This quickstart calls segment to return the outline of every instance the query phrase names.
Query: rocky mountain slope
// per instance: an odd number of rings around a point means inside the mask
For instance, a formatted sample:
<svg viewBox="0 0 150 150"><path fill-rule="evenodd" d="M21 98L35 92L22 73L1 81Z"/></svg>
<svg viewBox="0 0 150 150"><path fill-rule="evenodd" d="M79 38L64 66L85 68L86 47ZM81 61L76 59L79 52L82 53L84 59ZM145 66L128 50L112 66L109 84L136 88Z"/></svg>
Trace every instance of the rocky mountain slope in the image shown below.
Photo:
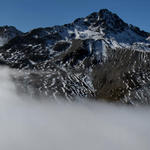
<svg viewBox="0 0 150 150"><path fill-rule="evenodd" d="M141 104L139 103L149 104L149 92L144 92L149 90L149 74L150 40L149 42L150 33L141 30L137 27L126 23L115 14L106 9L105 9L95 12L84 18L77 18L74 22L60 26L34 29L26 33L22 33L14 28L9 35L14 35L7 38L7 42L2 43L0 49L0 64L5 65L18 70L18 74L12 76L13 80L16 84L20 93L24 92L37 97L42 96L50 98L56 98L60 96L68 100L73 100L77 97L98 99L133 104ZM4 31L3 36L0 34L1 39L7 35ZM139 91L141 95L138 95Z"/></svg>

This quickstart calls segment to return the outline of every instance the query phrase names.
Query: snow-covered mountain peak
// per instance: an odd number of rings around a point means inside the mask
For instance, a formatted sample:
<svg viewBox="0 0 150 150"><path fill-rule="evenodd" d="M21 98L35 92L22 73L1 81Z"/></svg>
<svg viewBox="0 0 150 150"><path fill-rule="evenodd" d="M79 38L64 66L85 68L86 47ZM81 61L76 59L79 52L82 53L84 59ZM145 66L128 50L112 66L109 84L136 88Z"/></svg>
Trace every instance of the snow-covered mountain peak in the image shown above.
<svg viewBox="0 0 150 150"><path fill-rule="evenodd" d="M147 82L146 75L150 80L148 69L149 71L150 49L150 33L142 31L137 27L125 23L120 17L106 9L104 9L93 13L84 18L79 18L69 24L44 28L40 28L34 29L29 32L23 34L19 31L12 27L7 26L0 28L0 37L3 41L0 48L0 64L21 70L27 70L24 75L20 77L16 77L16 81L20 89L32 95L51 96L55 97L62 96L69 100L76 96L83 97L95 97L95 94L100 98L120 100L130 93L131 90L134 93L135 88L138 88ZM101 93L94 93L97 89ZM100 73L95 72L100 70ZM100 68L96 67L100 65ZM92 75L93 79L90 79Z"/></svg>
<svg viewBox="0 0 150 150"><path fill-rule="evenodd" d="M127 24L118 16L110 11L106 9L103 9L98 12L95 12L86 17L84 20L88 25L89 23L89 26L96 27L100 30L100 29L104 31L105 33L112 32L116 33L119 32L123 31L124 29L128 27L128 24Z"/></svg>
<svg viewBox="0 0 150 150"><path fill-rule="evenodd" d="M53 28L58 33L63 37L65 37L64 41L65 40L80 39L85 40L85 39L102 40L107 45L112 48L118 48L116 47L123 48L133 48L137 50L150 50L149 46L150 44L148 40L145 39L150 35L150 34L146 32L141 30L137 27L132 25L129 25L122 20L119 16L106 9L103 9L98 12L94 12L84 18L80 18L76 19L73 23L65 25L66 26L59 26L59 28ZM60 30L61 28L61 32L60 34Z"/></svg>

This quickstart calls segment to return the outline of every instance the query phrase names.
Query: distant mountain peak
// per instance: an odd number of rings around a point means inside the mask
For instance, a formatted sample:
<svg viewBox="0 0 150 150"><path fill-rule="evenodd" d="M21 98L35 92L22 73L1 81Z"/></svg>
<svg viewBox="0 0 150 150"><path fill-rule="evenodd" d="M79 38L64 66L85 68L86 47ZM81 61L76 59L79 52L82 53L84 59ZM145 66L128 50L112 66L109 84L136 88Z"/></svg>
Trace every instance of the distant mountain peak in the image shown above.
<svg viewBox="0 0 150 150"><path fill-rule="evenodd" d="M8 42L10 40L16 37L17 36L24 34L23 33L15 28L16 27L12 26L4 25L6 26L1 26L0 29L0 46L2 46Z"/></svg>

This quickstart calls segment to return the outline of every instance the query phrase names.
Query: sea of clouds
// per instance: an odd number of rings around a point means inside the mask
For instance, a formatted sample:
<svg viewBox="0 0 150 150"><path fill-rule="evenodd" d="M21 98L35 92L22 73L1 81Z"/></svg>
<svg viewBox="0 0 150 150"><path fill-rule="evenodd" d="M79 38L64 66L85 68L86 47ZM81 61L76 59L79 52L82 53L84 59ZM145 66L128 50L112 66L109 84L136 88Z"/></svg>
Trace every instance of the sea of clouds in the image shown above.
<svg viewBox="0 0 150 150"><path fill-rule="evenodd" d="M42 99L40 101L30 97L24 95L20 96L17 94L16 89L14 85L10 76L13 71L7 68L0 68L0 150L150 150L150 109L147 107L141 107L117 106L109 104L91 102L83 101L75 103L67 103L61 102L61 99L56 102L49 102L48 100Z"/></svg>

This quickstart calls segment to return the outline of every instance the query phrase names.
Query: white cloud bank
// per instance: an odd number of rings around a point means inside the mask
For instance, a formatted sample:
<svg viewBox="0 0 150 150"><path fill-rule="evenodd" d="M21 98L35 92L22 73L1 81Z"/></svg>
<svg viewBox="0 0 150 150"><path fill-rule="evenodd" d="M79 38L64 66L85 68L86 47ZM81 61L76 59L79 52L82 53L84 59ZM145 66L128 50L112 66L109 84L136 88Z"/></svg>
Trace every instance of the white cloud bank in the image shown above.
<svg viewBox="0 0 150 150"><path fill-rule="evenodd" d="M103 104L99 103L95 104L91 104L86 102L81 104L70 104L46 102L47 101L37 102L36 100L30 99L26 97L20 97L16 94L14 85L10 80L9 75L11 71L5 68L0 68L0 150L150 150L150 112L149 108L136 108L116 106L110 106L110 104Z"/></svg>

